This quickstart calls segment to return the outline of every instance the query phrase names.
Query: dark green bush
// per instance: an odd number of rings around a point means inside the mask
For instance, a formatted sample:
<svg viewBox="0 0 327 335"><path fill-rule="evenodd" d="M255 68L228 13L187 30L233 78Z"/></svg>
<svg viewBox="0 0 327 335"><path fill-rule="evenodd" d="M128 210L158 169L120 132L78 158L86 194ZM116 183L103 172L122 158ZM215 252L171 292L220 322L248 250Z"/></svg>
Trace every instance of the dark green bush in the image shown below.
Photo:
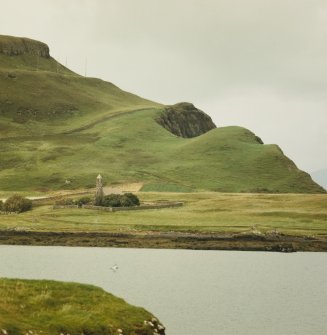
<svg viewBox="0 0 327 335"><path fill-rule="evenodd" d="M82 197L74 201L74 203L80 207L82 207L82 205L89 204L93 201L92 200L90 197L85 196L83 197Z"/></svg>
<svg viewBox="0 0 327 335"><path fill-rule="evenodd" d="M27 211L32 209L32 201L19 195L13 195L7 199L3 205L3 210L7 212L15 212L19 213Z"/></svg>
<svg viewBox="0 0 327 335"><path fill-rule="evenodd" d="M3 209L3 205L4 205L2 200L0 200L0 211L4 210Z"/></svg>
<svg viewBox="0 0 327 335"><path fill-rule="evenodd" d="M120 198L120 206L123 207L129 207L134 206L133 202L132 201L129 197L124 194L124 196L123 194Z"/></svg>
<svg viewBox="0 0 327 335"><path fill-rule="evenodd" d="M106 196L102 199L101 206L108 207L124 207L139 206L140 202L137 196L131 193L121 194L111 194Z"/></svg>
<svg viewBox="0 0 327 335"><path fill-rule="evenodd" d="M55 203L55 205L64 206L74 205L74 200L69 198L64 198L57 200Z"/></svg>
<svg viewBox="0 0 327 335"><path fill-rule="evenodd" d="M109 194L111 195L104 196L102 201L101 205L105 207L121 207L121 203L120 198L121 196L118 194Z"/></svg>
<svg viewBox="0 0 327 335"><path fill-rule="evenodd" d="M126 205L121 204L123 205L121 206L139 206L140 204L139 198L134 194L132 193L126 193L121 196L121 201L122 203L126 203ZM130 205L127 204L129 203Z"/></svg>

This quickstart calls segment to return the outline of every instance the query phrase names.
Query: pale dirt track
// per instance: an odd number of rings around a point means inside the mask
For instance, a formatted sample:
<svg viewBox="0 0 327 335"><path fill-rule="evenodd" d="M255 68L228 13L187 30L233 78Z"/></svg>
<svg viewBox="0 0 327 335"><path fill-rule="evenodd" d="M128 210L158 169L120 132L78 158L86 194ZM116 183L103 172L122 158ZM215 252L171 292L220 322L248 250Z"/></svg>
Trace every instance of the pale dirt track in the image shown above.
<svg viewBox="0 0 327 335"><path fill-rule="evenodd" d="M118 194L130 192L132 193L139 192L143 186L143 183L127 183L123 184L119 184L112 186L114 185L104 187L104 191L105 195L112 194ZM84 190L64 191L54 192L54 193L41 196L26 196L28 199L37 201L38 200L43 200L68 196L81 195L85 194L94 193L96 189L87 189L89 190L82 189ZM1 200L6 202L6 198L5 198L0 199Z"/></svg>

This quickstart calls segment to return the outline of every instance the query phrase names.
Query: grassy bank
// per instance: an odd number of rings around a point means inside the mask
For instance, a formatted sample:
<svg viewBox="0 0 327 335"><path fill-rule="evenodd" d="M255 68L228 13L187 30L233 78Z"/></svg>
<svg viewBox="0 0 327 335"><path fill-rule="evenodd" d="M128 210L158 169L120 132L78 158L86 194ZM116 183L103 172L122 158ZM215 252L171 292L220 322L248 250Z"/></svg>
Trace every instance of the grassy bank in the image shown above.
<svg viewBox="0 0 327 335"><path fill-rule="evenodd" d="M263 233L274 231L287 235L310 236L327 236L327 195L281 194L226 194L210 192L200 193L153 193L141 192L137 194L142 201L158 201L162 200L183 201L185 205L181 208L110 213L83 209L62 209L54 210L51 205L52 201L39 206L35 206L32 211L20 214L2 214L0 218L0 230L21 231L59 232L99 232L132 233L152 232L163 233L171 232L208 234L241 233L256 231Z"/></svg>
<svg viewBox="0 0 327 335"><path fill-rule="evenodd" d="M105 335L118 334L117 329L123 330L123 334L140 334L145 335L152 334L153 330L144 325L144 320L151 320L152 315L143 309L129 305L125 301L110 294L94 286L71 283L66 283L50 281L39 281L7 279L0 279L0 329L5 330L8 335L32 334L36 335L45 334L65 334L78 335L82 334Z"/></svg>

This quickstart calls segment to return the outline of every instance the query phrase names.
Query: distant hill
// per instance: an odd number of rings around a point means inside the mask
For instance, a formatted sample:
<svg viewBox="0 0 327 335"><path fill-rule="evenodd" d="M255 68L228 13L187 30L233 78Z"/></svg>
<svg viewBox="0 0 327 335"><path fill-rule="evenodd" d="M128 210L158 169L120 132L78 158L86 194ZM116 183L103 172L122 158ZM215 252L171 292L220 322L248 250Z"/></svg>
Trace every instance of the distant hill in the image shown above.
<svg viewBox="0 0 327 335"><path fill-rule="evenodd" d="M327 169L323 169L323 170L316 171L311 173L311 175L314 181L316 182L327 190Z"/></svg>
<svg viewBox="0 0 327 335"><path fill-rule="evenodd" d="M70 71L51 57L46 44L28 39L4 36L0 36L0 152L0 190L40 190L85 187L93 187L95 175L101 173L109 185L120 182L143 182L145 191L187 191L204 190L228 192L298 192L319 193L324 191L308 174L298 169L294 163L286 157L277 145L264 145L260 139L249 130L239 127L216 127L209 116L189 103L182 103L171 106L165 106L124 91L111 83L93 78L85 78Z"/></svg>

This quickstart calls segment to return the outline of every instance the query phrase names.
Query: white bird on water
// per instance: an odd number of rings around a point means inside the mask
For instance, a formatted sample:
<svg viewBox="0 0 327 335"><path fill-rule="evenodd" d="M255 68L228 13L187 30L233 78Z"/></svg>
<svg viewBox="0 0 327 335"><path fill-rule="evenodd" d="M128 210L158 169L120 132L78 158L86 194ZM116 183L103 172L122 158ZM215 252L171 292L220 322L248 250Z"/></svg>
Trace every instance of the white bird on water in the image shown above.
<svg viewBox="0 0 327 335"><path fill-rule="evenodd" d="M114 265L110 268L113 272L116 272L119 268L117 264L116 264Z"/></svg>

